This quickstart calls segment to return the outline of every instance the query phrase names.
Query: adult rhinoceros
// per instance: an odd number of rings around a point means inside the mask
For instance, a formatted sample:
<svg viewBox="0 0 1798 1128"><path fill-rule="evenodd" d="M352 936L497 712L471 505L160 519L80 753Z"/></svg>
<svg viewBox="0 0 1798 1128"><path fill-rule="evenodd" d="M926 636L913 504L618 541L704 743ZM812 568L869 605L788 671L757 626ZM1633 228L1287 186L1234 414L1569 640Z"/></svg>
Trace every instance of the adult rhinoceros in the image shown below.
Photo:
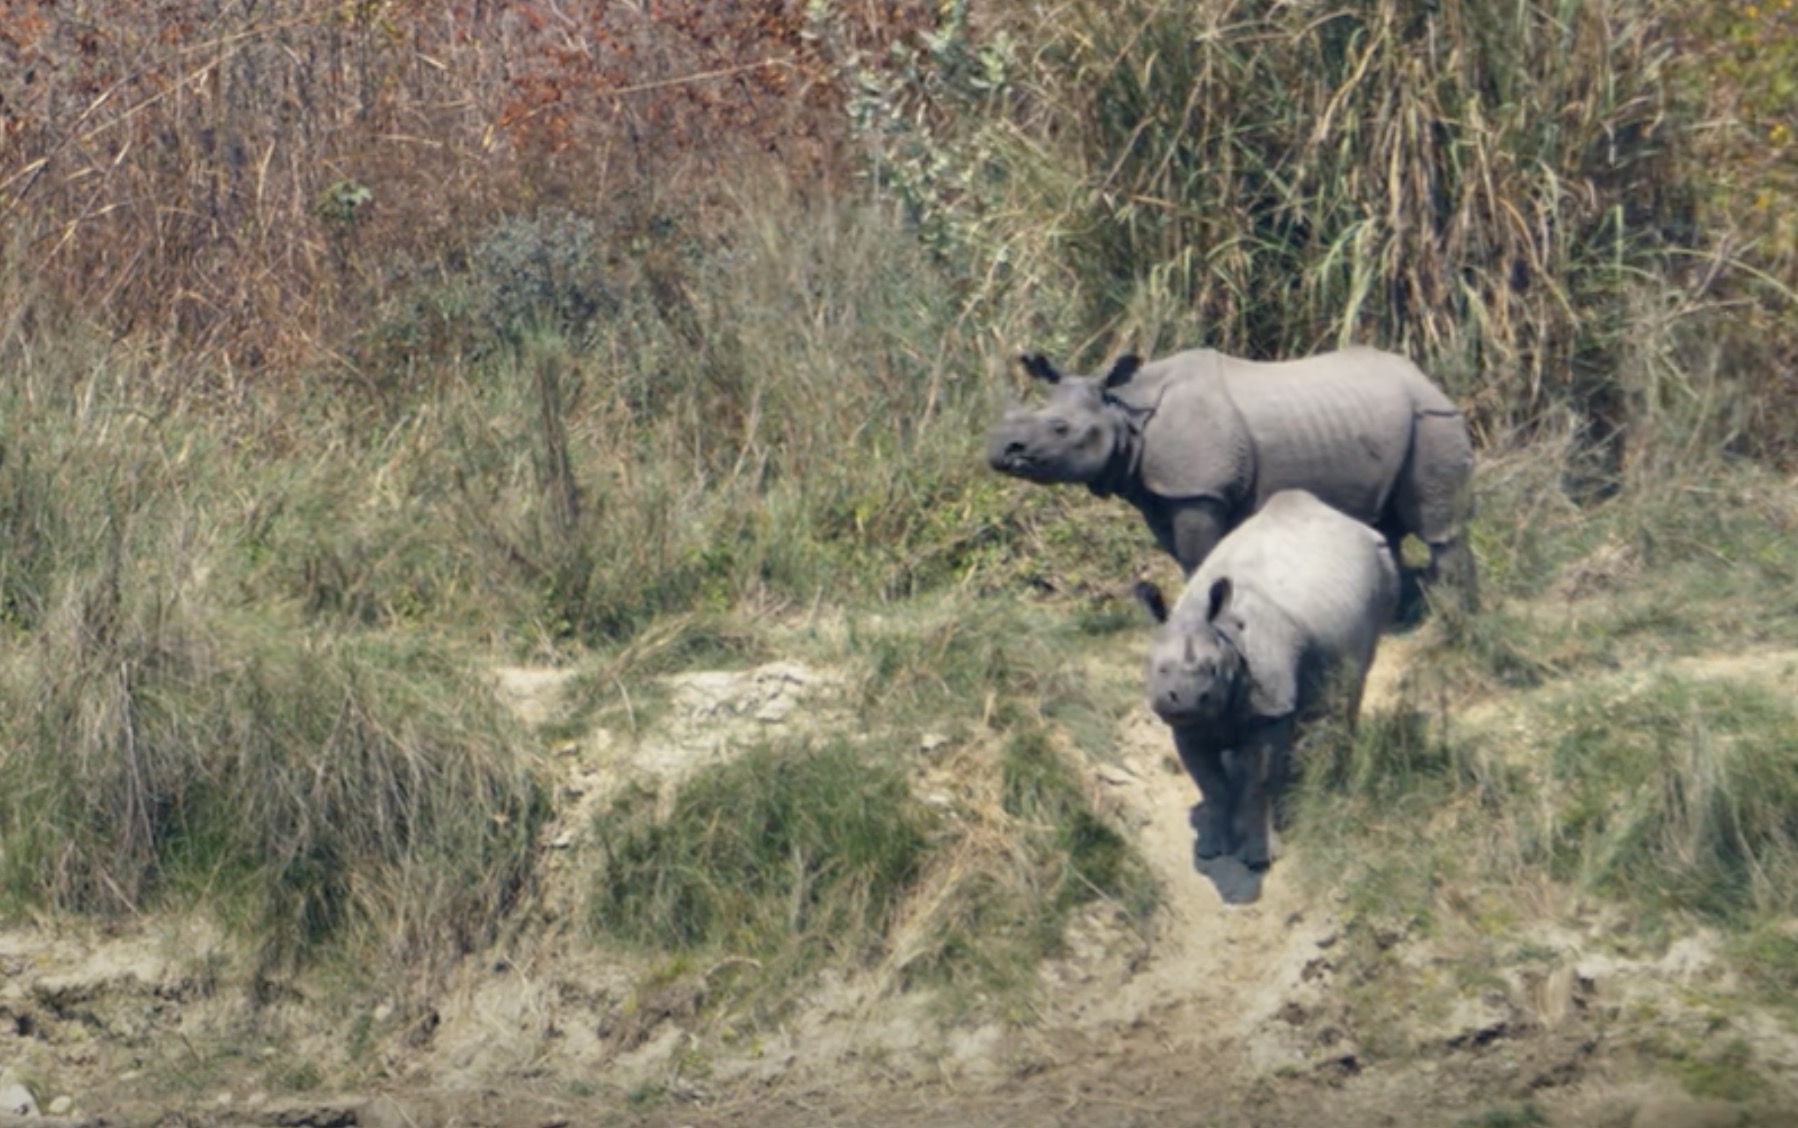
<svg viewBox="0 0 1798 1128"><path fill-rule="evenodd" d="M1191 575L1221 538L1282 489L1302 489L1382 532L1395 551L1405 534L1414 534L1431 550L1424 580L1447 583L1469 608L1475 603L1475 568L1463 537L1472 512L1472 449L1464 419L1454 403L1408 359L1388 352L1357 347L1288 362L1254 362L1207 350L1187 351L1147 363L1134 356L1121 357L1103 377L1065 376L1040 354L1020 358L1027 371L1053 388L1046 404L1009 410L990 434L988 461L999 472L1042 483L1085 483L1095 495L1122 497L1142 513L1161 546Z"/></svg>

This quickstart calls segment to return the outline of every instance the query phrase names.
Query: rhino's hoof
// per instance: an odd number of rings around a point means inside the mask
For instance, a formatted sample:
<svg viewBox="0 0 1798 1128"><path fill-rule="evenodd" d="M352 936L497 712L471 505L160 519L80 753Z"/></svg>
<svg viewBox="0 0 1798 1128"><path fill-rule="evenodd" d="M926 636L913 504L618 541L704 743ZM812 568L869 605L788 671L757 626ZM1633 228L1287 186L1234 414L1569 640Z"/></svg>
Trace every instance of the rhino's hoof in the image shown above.
<svg viewBox="0 0 1798 1128"><path fill-rule="evenodd" d="M1228 850L1222 847L1220 843L1200 837L1195 839L1193 850L1195 862L1209 861L1228 854Z"/></svg>
<svg viewBox="0 0 1798 1128"><path fill-rule="evenodd" d="M1195 819L1195 829L1194 856L1196 860L1208 860L1231 853L1231 838L1226 827L1222 825L1222 820L1202 819Z"/></svg>
<svg viewBox="0 0 1798 1128"><path fill-rule="evenodd" d="M1245 867L1256 872L1266 871L1271 865L1272 857L1266 841L1258 843L1246 843L1238 853L1238 857Z"/></svg>

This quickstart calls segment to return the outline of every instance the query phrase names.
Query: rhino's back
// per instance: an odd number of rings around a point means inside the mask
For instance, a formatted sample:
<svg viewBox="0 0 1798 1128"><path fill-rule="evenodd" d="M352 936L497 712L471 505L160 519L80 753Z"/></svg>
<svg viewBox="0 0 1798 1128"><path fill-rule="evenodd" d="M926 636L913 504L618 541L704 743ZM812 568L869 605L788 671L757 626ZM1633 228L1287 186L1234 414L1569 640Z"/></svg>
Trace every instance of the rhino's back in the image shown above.
<svg viewBox="0 0 1798 1128"><path fill-rule="evenodd" d="M1250 621L1270 610L1313 644L1346 656L1366 652L1388 620L1397 597L1397 573L1383 538L1374 530L1303 491L1290 490L1274 495L1261 510L1225 537L1201 565L1185 589L1174 613L1202 614L1212 582L1228 576L1236 592L1234 605Z"/></svg>
<svg viewBox="0 0 1798 1128"><path fill-rule="evenodd" d="M1283 489L1306 489L1355 517L1371 522L1379 519L1412 447L1414 420L1419 411L1454 410L1453 404L1405 357L1370 349L1355 348L1292 361L1258 362L1230 359L1220 369L1230 400L1249 432L1253 453L1255 503L1259 505Z"/></svg>

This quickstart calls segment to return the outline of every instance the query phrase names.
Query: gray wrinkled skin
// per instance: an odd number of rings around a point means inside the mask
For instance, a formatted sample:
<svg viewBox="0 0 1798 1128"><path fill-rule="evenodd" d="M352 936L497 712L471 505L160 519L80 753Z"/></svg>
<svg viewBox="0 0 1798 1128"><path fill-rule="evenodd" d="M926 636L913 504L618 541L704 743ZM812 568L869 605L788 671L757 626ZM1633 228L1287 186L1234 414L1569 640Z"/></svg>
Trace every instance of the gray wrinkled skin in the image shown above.
<svg viewBox="0 0 1798 1128"><path fill-rule="evenodd" d="M1372 349L1352 348L1295 361L1260 363L1197 349L1146 363L1125 356L1104 377L1063 376L1042 356L1023 357L1025 368L1051 389L1044 404L1008 410L989 435L987 461L998 472L1040 483L1083 483L1099 496L1117 495L1138 508L1161 545L1190 576L1224 535L1284 489L1302 489L1382 532L1394 550L1406 534L1415 535L1431 549L1425 581L1442 581L1468 609L1477 602L1473 561L1463 538L1472 513L1472 447L1464 420L1452 401L1405 357Z"/></svg>
<svg viewBox="0 0 1798 1128"><path fill-rule="evenodd" d="M1152 584L1139 585L1139 594L1159 622L1145 669L1149 704L1170 727L1182 762L1200 791L1202 803L1194 809L1195 858L1199 863L1230 854L1255 871L1271 864L1270 793L1286 778L1296 727L1337 710L1352 722L1382 632L1390 621L1398 599L1398 574L1381 535L1301 490L1274 494L1260 511L1223 539L1193 575L1170 612Z"/></svg>

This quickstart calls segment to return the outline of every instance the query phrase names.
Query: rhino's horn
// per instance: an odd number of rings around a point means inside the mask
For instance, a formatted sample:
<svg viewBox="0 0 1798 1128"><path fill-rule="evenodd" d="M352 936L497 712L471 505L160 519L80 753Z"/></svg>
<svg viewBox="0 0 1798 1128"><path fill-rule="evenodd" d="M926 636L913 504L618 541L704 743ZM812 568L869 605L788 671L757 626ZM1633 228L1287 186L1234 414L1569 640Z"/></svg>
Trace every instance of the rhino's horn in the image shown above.
<svg viewBox="0 0 1798 1128"><path fill-rule="evenodd" d="M1020 355L1020 363L1030 375L1051 384L1058 384L1062 377L1060 372L1047 357L1039 353Z"/></svg>
<svg viewBox="0 0 1798 1128"><path fill-rule="evenodd" d="M1114 389L1128 383L1142 365L1142 359L1134 354L1127 354L1116 359L1104 379L1103 384L1106 389Z"/></svg>

